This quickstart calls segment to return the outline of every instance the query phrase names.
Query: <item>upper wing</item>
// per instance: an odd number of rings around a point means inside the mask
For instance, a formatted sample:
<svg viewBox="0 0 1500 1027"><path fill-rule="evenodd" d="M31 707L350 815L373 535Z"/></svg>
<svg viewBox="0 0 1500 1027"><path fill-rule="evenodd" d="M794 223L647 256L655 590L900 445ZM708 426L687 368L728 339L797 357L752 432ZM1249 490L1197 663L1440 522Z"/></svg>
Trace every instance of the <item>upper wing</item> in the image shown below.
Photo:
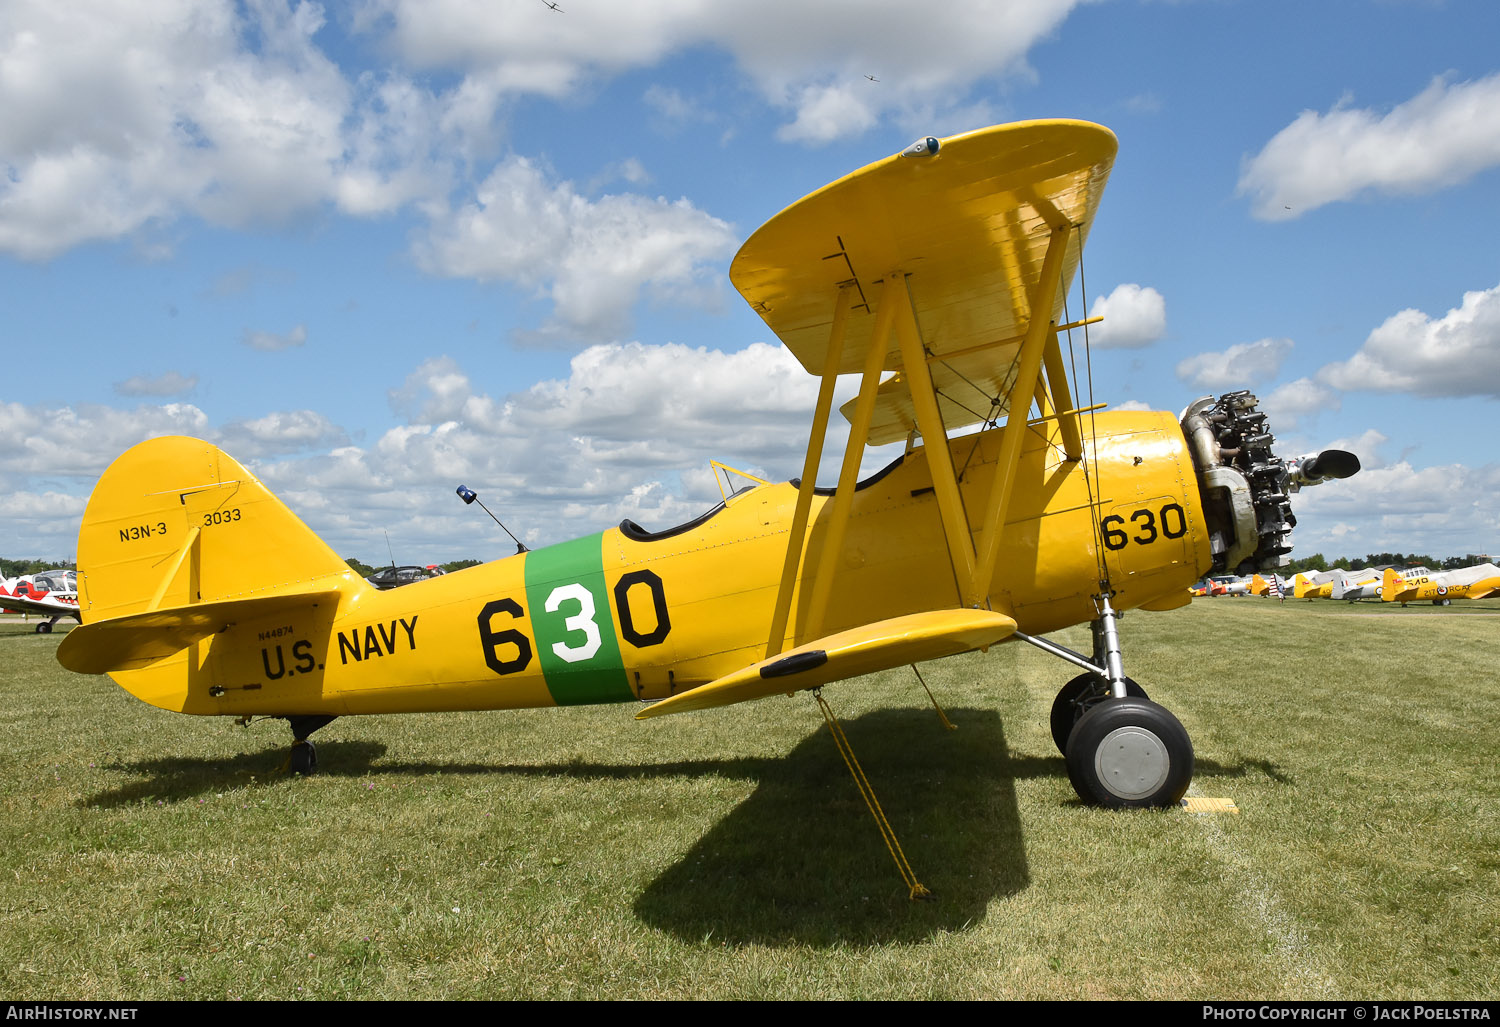
<svg viewBox="0 0 1500 1027"><path fill-rule="evenodd" d="M826 636L645 708L636 717L640 719L725 705L816 687L830 682L985 647L1009 637L1016 629L1016 621L1003 614L984 610L952 609L913 614L865 625Z"/></svg>
<svg viewBox="0 0 1500 1027"><path fill-rule="evenodd" d="M1086 121L1029 121L988 128L943 140L933 157L887 157L814 192L776 215L749 238L732 262L730 276L736 287L811 374L823 374L839 284L853 281L860 290L847 322L841 373L859 371L876 322L872 309L881 285L904 281L921 332L945 425L951 429L1000 416L1006 409L990 400L1010 392L1018 351L1034 315L1056 320L1111 168L1118 142L1109 130ZM881 385L869 440L872 445L898 440L916 424L906 383L895 379ZM1062 285L1050 310L1031 311L1052 231L1073 225L1061 265ZM899 348L893 339L884 358L887 371L901 369Z"/></svg>

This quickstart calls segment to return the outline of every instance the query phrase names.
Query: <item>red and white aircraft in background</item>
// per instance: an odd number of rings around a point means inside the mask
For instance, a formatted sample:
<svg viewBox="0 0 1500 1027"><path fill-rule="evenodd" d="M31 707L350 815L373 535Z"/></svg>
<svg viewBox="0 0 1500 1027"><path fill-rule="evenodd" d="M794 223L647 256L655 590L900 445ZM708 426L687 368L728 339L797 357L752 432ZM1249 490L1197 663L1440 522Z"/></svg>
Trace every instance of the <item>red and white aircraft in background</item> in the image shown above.
<svg viewBox="0 0 1500 1027"><path fill-rule="evenodd" d="M37 622L36 633L50 633L57 622L68 615L80 621L75 570L56 569L10 579L0 580L0 609L36 615L47 619Z"/></svg>

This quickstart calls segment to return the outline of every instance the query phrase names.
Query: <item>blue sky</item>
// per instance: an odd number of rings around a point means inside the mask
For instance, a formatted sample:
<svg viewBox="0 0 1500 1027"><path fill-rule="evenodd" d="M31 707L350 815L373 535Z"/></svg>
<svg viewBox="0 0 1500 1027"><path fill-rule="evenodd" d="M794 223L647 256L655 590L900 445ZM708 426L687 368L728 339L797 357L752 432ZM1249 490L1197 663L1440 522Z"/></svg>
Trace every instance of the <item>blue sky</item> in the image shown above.
<svg viewBox="0 0 1500 1027"><path fill-rule="evenodd" d="M1366 462L1360 477L1301 494L1295 553L1500 551L1500 464L1490 434L1500 382L1500 8L1485 1L994 0L961 4L568 0L556 14L538 0L376 0L344 5L159 0L129 5L9 1L0 18L0 336L11 368L0 394L0 553L70 559L87 493L112 458L142 438L173 432L207 437L244 461L344 555L411 563L506 554L504 534L452 493L464 481L530 543L560 542L630 517L663 528L716 502L710 457L781 479L797 474L816 384L796 367L724 277L735 248L762 222L809 190L923 137L1033 117L1084 118L1113 128L1121 148L1084 261L1089 293L1070 302L1107 315L1094 337L1097 400L1175 410L1207 392L1255 388L1288 454L1343 441Z"/></svg>

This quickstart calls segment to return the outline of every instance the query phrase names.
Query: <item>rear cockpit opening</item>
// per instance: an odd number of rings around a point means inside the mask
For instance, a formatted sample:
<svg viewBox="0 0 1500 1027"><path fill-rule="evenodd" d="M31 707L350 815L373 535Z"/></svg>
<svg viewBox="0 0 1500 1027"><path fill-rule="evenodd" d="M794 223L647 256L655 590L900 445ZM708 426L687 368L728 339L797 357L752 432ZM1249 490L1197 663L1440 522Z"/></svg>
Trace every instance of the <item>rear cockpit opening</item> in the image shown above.
<svg viewBox="0 0 1500 1027"><path fill-rule="evenodd" d="M622 520L618 527L623 536L638 542L653 542L671 538L684 533L705 523L722 511L738 496L771 483L765 480L716 461L710 461L721 491L721 502L689 521L660 531L649 531L629 518ZM903 464L907 455L903 453L882 468L855 484L855 492L861 491L885 478ZM815 494L822 497L831 497L837 490L833 487L814 487ZM800 488L800 478L792 478L789 483L794 489Z"/></svg>

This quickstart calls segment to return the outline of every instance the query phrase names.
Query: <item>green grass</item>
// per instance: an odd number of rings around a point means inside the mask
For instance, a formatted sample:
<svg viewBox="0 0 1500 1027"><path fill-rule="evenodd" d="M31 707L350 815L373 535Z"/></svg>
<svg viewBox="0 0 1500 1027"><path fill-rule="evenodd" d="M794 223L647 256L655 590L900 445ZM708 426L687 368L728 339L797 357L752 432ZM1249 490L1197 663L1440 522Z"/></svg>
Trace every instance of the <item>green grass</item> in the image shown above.
<svg viewBox="0 0 1500 1027"><path fill-rule="evenodd" d="M1242 814L1111 813L1079 806L1046 726L1052 696L1074 670L1019 643L923 667L958 730L945 732L908 670L826 689L918 875L938 901L912 903L809 698L805 695L636 724L628 707L342 719L317 733L322 773L304 780L279 774L289 736L285 724L184 717L145 707L107 680L67 674L52 658L59 638L0 623L0 840L0 992L15 998L673 998L1492 998L1500 989L1500 796L1494 603L1435 608L1219 599L1167 614L1131 614L1123 624L1126 670L1185 722L1197 748L1196 794L1233 797ZM1084 649L1083 628L1058 637Z"/></svg>

